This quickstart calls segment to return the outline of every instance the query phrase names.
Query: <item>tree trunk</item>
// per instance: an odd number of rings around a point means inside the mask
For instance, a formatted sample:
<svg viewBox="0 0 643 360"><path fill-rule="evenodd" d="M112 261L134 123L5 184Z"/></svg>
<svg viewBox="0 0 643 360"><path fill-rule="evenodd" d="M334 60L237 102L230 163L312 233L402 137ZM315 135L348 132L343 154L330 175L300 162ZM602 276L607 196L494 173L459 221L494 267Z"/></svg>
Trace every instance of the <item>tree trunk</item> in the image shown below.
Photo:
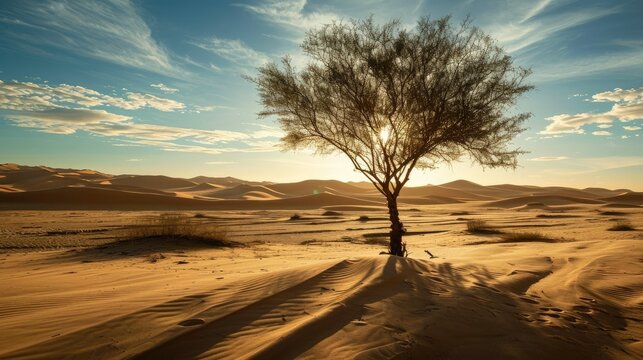
<svg viewBox="0 0 643 360"><path fill-rule="evenodd" d="M397 206L397 197L390 196L387 197L387 201L391 226L390 238L389 251L391 255L401 256L405 256L406 249L402 242L402 237L404 232L403 225L399 218L399 212Z"/></svg>

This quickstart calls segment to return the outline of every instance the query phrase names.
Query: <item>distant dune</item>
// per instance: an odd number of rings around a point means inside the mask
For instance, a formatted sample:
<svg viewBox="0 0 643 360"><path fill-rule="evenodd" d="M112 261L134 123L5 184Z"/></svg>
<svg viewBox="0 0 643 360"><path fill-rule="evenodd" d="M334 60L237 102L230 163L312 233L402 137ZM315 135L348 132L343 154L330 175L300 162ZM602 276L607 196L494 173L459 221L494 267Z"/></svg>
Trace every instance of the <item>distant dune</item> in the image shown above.
<svg viewBox="0 0 643 360"><path fill-rule="evenodd" d="M208 193L206 196L210 196L218 198L237 199L241 199L247 196L254 196L258 195L259 197L270 198L274 199L287 197L284 193L279 192L265 186L261 185L239 184L229 188L225 188ZM255 193L251 194L248 193Z"/></svg>
<svg viewBox="0 0 643 360"><path fill-rule="evenodd" d="M0 209L38 209L119 210L208 209L314 209L332 205L381 205L380 203L327 193L266 201L261 194L255 193L253 198L246 200L203 200L172 196L122 191L116 191L96 188L74 187L25 192L0 192Z"/></svg>
<svg viewBox="0 0 643 360"><path fill-rule="evenodd" d="M158 175L124 175L112 179L111 183L115 185L124 185L148 188L159 190L176 189L196 186L197 184L189 180L181 179Z"/></svg>
<svg viewBox="0 0 643 360"><path fill-rule="evenodd" d="M643 192L630 192L628 193L612 197L602 198L601 200L608 202L625 204L638 205L643 205Z"/></svg>
<svg viewBox="0 0 643 360"><path fill-rule="evenodd" d="M513 208L533 204L542 204L547 206L556 205L583 204L600 204L605 203L602 201L583 198L577 198L565 196L545 195L538 195L536 196L526 196L513 198L485 203L485 206L509 208Z"/></svg>
<svg viewBox="0 0 643 360"><path fill-rule="evenodd" d="M424 197L429 196L449 198L465 201L480 200L490 200L495 198L487 196L451 188L440 186L426 185L428 186L416 187L409 187L402 190L401 195L406 196Z"/></svg>
<svg viewBox="0 0 643 360"><path fill-rule="evenodd" d="M199 176L188 179L156 175L111 175L88 169L60 169L43 166L26 166L10 163L0 165L0 209L168 209L277 209L281 207L288 209L306 209L329 206L357 207L364 206L385 206L385 201L373 186L365 182L343 182L335 180L308 180L290 183L275 183L264 181L248 181L232 177L217 177ZM642 194L625 189L612 190L600 188L579 189L551 186L546 187L506 184L485 186L463 179L439 185L430 185L404 188L399 199L400 205L424 206L465 202L484 202L485 206L512 208L536 209L538 203L544 206L582 204L611 204L608 206L638 206L643 204Z"/></svg>
<svg viewBox="0 0 643 360"><path fill-rule="evenodd" d="M273 190L291 196L300 196L309 195L326 192L329 192L337 194L364 194L373 191L362 187L355 186L336 180L306 180L300 182L275 184L268 186Z"/></svg>

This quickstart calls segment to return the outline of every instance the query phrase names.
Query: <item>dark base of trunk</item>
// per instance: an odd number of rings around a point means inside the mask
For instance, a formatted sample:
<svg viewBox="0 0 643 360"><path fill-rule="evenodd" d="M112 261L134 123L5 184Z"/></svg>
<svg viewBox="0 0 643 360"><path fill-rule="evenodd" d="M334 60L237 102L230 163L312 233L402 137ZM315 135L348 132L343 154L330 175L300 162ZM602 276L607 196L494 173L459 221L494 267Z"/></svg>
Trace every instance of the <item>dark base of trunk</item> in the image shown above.
<svg viewBox="0 0 643 360"><path fill-rule="evenodd" d="M389 255L402 256L402 257L406 256L406 245L403 241L402 243L402 238L401 234L393 234L392 230L389 246Z"/></svg>
<svg viewBox="0 0 643 360"><path fill-rule="evenodd" d="M389 255L401 256L403 257L407 255L406 244L402 241L402 237L405 231L404 227L399 218L399 212L397 206L397 202L396 198L389 198L388 203L389 215L391 223L391 227L389 249Z"/></svg>

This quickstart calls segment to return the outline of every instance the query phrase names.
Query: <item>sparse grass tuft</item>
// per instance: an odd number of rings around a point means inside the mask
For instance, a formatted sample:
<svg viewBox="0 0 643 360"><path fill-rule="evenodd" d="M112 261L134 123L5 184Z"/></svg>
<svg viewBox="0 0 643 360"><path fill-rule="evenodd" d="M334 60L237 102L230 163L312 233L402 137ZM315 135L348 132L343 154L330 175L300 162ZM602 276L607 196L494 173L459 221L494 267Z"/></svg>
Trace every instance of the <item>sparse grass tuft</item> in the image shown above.
<svg viewBox="0 0 643 360"><path fill-rule="evenodd" d="M501 243L508 243L531 242L558 242L559 240L549 237L538 232L514 232L510 233L506 233L501 236Z"/></svg>
<svg viewBox="0 0 643 360"><path fill-rule="evenodd" d="M540 214L536 215L536 218L548 218L552 219L563 218L571 218L578 217L577 215L565 214Z"/></svg>
<svg viewBox="0 0 643 360"><path fill-rule="evenodd" d="M478 234L497 234L502 232L499 230L494 228L485 221L481 219L471 219L467 221L467 231L471 233Z"/></svg>
<svg viewBox="0 0 643 360"><path fill-rule="evenodd" d="M299 244L302 245L320 245L322 242L320 240L314 239L308 239L310 240L305 240L300 242Z"/></svg>
<svg viewBox="0 0 643 360"><path fill-rule="evenodd" d="M166 258L164 254L160 253L156 253L148 256L147 260L151 263L154 263L158 262L158 261Z"/></svg>
<svg viewBox="0 0 643 360"><path fill-rule="evenodd" d="M228 240L226 229L213 225L207 225L195 222L187 216L180 214L162 214L157 217L147 218L129 230L128 237L133 239L144 238L160 238L180 240L196 241L204 243L208 245L219 247L237 247L243 245L237 242Z"/></svg>
<svg viewBox="0 0 643 360"><path fill-rule="evenodd" d="M609 228L608 227L608 231L631 231L636 230L634 226L628 220L620 219L621 220L617 220L615 224Z"/></svg>
<svg viewBox="0 0 643 360"><path fill-rule="evenodd" d="M290 220L297 221L295 220L300 220L303 218L298 214L293 214L290 218Z"/></svg>

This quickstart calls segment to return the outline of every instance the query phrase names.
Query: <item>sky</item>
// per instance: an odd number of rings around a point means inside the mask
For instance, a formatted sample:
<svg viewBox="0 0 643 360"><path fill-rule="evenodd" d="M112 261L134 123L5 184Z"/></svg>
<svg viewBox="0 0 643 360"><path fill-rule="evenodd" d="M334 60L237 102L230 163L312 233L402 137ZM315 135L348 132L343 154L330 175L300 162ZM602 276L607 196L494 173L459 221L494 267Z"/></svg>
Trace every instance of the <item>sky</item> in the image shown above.
<svg viewBox="0 0 643 360"><path fill-rule="evenodd" d="M114 174L159 174L181 177L202 175L285 182L313 179L365 180L342 155L318 157L312 151L282 152L277 145L282 134L275 119L256 117L261 108L256 88L242 76L255 74L257 67L289 55L297 67L307 62L299 47L307 31L331 22L372 17L380 24L395 18L411 29L420 17L438 18L449 14L457 22L470 15L474 25L494 37L518 65L534 70L528 81L536 88L522 97L512 111L533 113L526 125L528 129L514 140L514 145L530 152L520 157L518 170L482 169L465 160L429 171L415 170L409 185L437 184L462 178L482 184L504 183L585 187L594 186L643 190L643 40L643 1L503 0L317 1L295 0L174 1L84 0L76 1L0 1L0 162L70 168L88 168Z"/></svg>

